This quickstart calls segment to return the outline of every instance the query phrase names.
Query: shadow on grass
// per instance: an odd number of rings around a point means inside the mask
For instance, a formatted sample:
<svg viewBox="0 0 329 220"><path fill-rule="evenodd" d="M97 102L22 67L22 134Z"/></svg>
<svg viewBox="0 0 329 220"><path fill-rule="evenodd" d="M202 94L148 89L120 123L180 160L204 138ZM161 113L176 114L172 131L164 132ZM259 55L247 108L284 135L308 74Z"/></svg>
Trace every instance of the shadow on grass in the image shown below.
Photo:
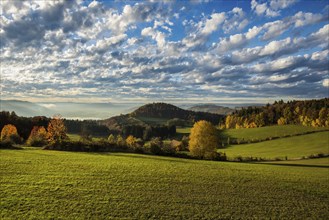
<svg viewBox="0 0 329 220"><path fill-rule="evenodd" d="M173 162L184 163L190 163L191 161L191 159L176 157L171 156L157 155L140 154L128 153L130 154L124 153L116 153L116 154L112 156L119 156L133 158L139 158L144 159L157 160ZM183 159L185 160L182 160Z"/></svg>
<svg viewBox="0 0 329 220"><path fill-rule="evenodd" d="M318 168L325 168L329 169L329 165L320 165L304 164L293 164L289 163L285 164L281 163L261 163L253 162L255 163L251 163L254 164L266 165L279 166L286 166L299 167L303 167Z"/></svg>

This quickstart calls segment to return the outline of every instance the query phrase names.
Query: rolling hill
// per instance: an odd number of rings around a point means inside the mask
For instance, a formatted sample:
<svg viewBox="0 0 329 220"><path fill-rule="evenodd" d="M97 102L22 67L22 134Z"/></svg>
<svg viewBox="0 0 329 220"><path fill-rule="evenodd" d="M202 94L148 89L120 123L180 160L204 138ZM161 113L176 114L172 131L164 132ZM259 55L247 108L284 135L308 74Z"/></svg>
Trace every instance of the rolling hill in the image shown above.
<svg viewBox="0 0 329 220"><path fill-rule="evenodd" d="M154 103L150 104L147 104L143 106L142 106L133 112L129 114L130 116L135 117L141 117L162 118L171 119L176 118L185 120L190 121L206 120L211 122L215 124L218 124L220 120L225 116L222 115L214 114L206 112L197 112L189 110L185 110L173 105L165 103Z"/></svg>
<svg viewBox="0 0 329 220"><path fill-rule="evenodd" d="M101 121L101 123L107 126L110 130L115 131L120 131L124 126L129 125L147 126L148 125L164 125L168 120L173 119L179 119L184 120L188 122L192 122L200 120L206 120L216 124L225 117L222 115L203 112L196 112L188 110L185 110L173 105L165 103L152 103L141 106L134 111L129 114L122 115L109 118Z"/></svg>

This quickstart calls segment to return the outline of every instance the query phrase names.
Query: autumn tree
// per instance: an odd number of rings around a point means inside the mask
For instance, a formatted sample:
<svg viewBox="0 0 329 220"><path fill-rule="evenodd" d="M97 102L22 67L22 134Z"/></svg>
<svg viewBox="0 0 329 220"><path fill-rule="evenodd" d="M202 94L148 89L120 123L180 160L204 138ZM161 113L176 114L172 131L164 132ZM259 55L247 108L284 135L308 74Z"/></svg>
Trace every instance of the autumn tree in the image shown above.
<svg viewBox="0 0 329 220"><path fill-rule="evenodd" d="M111 144L115 144L116 143L116 139L114 135L112 134L110 134L108 138L108 142Z"/></svg>
<svg viewBox="0 0 329 220"><path fill-rule="evenodd" d="M11 124L8 124L4 126L1 132L1 141L11 141L15 143L19 143L21 140L20 136L18 134L17 130L15 126Z"/></svg>
<svg viewBox="0 0 329 220"><path fill-rule="evenodd" d="M280 117L277 122L279 126L280 125L286 125L287 124L287 120L283 117Z"/></svg>
<svg viewBox="0 0 329 220"><path fill-rule="evenodd" d="M66 127L65 127L63 119L62 120L61 116L54 116L49 123L47 128L48 134L47 132L48 141L52 143L58 143L64 140L68 139L68 137L66 133Z"/></svg>
<svg viewBox="0 0 329 220"><path fill-rule="evenodd" d="M47 133L46 129L42 126L34 126L27 141L27 144L31 146L42 146L46 144L47 142Z"/></svg>
<svg viewBox="0 0 329 220"><path fill-rule="evenodd" d="M215 154L219 141L218 132L217 134L217 129L209 122L203 120L195 123L191 131L189 138L189 150L193 156L195 156L201 158L209 158L212 156L211 155Z"/></svg>
<svg viewBox="0 0 329 220"><path fill-rule="evenodd" d="M134 148L136 142L136 138L134 136L130 135L126 138L126 143L128 147L133 148Z"/></svg>

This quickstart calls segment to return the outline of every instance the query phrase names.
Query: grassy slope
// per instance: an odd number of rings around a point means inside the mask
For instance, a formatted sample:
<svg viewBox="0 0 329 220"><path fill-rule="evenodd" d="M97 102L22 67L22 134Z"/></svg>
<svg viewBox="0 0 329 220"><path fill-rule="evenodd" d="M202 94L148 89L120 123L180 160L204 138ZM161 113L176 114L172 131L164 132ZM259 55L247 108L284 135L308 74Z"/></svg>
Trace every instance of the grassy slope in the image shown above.
<svg viewBox="0 0 329 220"><path fill-rule="evenodd" d="M229 129L224 131L224 135L232 138L248 140L265 140L266 138L273 137L281 137L299 134L304 134L308 132L320 131L324 130L328 130L328 128L317 128L309 127L298 125L287 125L283 126L271 126L256 128Z"/></svg>
<svg viewBox="0 0 329 220"><path fill-rule="evenodd" d="M288 158L299 158L303 156L309 156L313 154L322 153L329 154L329 131L323 131L325 132L320 132L298 136L279 139L257 143L249 144L234 145L224 149L219 150L226 153L228 157L245 156L261 157L270 159L274 159L276 157L283 157L288 156Z"/></svg>
<svg viewBox="0 0 329 220"><path fill-rule="evenodd" d="M176 219L263 218L281 219L285 218L312 219L325 219L329 214L329 201L328 168L278 166L189 160L131 154L96 154L32 150L28 150L0 150L0 183L1 187L0 196L0 218L24 219L31 218L39 219L44 218L84 219L133 218L143 219L152 218Z"/></svg>

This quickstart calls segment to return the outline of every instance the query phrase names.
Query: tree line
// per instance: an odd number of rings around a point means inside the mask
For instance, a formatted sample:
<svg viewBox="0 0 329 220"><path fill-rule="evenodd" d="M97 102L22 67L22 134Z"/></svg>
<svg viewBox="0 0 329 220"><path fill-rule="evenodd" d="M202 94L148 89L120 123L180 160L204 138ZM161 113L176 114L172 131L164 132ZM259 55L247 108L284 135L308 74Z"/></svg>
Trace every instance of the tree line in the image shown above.
<svg viewBox="0 0 329 220"><path fill-rule="evenodd" d="M220 125L221 128L231 129L232 128L250 128L261 127L271 125L299 124L304 126L323 127L329 127L329 99L327 98L317 100L295 101L283 102L283 100L275 101L272 105L268 104L262 107L249 107L240 109L229 115L225 119Z"/></svg>

